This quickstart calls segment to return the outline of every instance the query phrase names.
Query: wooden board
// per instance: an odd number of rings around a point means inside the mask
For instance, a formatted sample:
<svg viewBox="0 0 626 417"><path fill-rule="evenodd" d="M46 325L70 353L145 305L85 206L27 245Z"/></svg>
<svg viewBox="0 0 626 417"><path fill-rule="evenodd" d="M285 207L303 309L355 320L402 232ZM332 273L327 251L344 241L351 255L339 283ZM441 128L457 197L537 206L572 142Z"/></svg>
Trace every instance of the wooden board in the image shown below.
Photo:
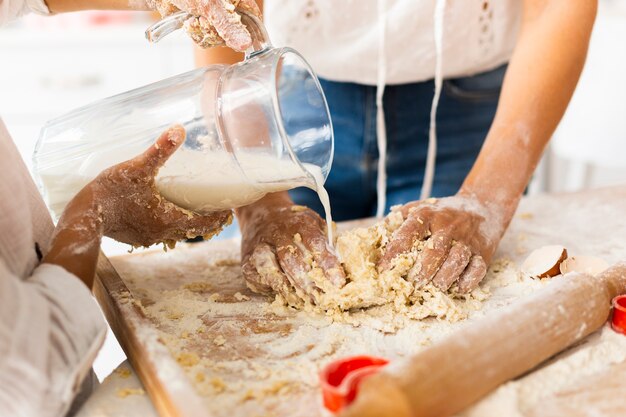
<svg viewBox="0 0 626 417"><path fill-rule="evenodd" d="M182 417L198 417L207 415L203 412L202 404L183 372L163 344L159 342L159 336L148 319L143 315L139 307L134 304L130 292L105 255L101 253L98 262L98 270L94 288L94 294L100 305L111 328L150 396L156 408L161 416Z"/></svg>
<svg viewBox="0 0 626 417"><path fill-rule="evenodd" d="M234 241L202 243L165 253L159 251L140 255L129 255L113 259L114 267L102 255L99 264L96 294L115 333L162 416L186 416L207 415L207 410L216 415L276 415L320 415L321 409L315 378L315 369L333 357L359 352L359 346L369 349L365 353L379 354L392 358L409 354L462 325L458 323L447 327L444 333L433 320L425 321L422 329L414 328L412 335L417 346L409 346L393 335L378 335L342 326L332 335L337 341L316 339L316 327L322 335L324 323L295 314L278 316L267 310L267 300L248 291L241 277L231 276L235 263L224 265L223 273L207 276L207 266L223 259L236 260L238 249ZM518 213L499 249L496 259L505 257L519 263L529 251L544 244L564 244L572 254L597 255L612 263L626 258L622 237L626 235L626 189L606 189L587 193L535 197L523 201ZM145 316L145 307L160 301L154 298L187 285L193 285L204 282L206 287L196 285L195 300L209 299L212 294L219 293L219 305L233 303L234 314L224 314L224 309L209 309L202 316L204 333L185 338L183 345L198 353L198 358L216 369L203 377L215 390L207 396L199 393L189 366L182 366L161 341L177 332ZM232 364L239 362L254 363L265 370L286 363L293 363L291 371L278 378L263 378L246 368L218 369L220 363ZM516 297L505 290L495 290L489 303L490 310L509 303ZM252 381L253 393L237 392L238 381L255 378L260 381ZM219 402L228 397L229 407L221 412ZM301 337L301 345L294 348L295 337ZM238 298L251 298L239 304ZM315 352L321 346L328 351ZM476 318L485 312L476 312Z"/></svg>

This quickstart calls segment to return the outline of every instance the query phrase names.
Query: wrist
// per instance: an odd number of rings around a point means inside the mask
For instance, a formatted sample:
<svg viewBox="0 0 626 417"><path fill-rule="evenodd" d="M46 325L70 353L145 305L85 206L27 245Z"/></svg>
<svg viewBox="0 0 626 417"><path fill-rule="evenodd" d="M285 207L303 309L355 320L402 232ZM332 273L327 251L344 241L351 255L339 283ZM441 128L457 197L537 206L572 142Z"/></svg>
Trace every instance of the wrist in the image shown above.
<svg viewBox="0 0 626 417"><path fill-rule="evenodd" d="M90 183L81 190L67 205L57 225L57 230L66 229L70 229L81 230L92 235L102 236L104 232L104 223L102 209L101 205L97 201L95 197L96 194L93 183Z"/></svg>
<svg viewBox="0 0 626 417"><path fill-rule="evenodd" d="M268 211L290 206L295 205L287 192L280 192L276 193L269 193L259 200L249 205L235 209L235 213L239 222L242 227L267 213Z"/></svg>
<svg viewBox="0 0 626 417"><path fill-rule="evenodd" d="M490 186L482 186L481 184L469 183L466 181L462 186L456 195L473 199L488 208L496 207L504 213L508 213L511 217L513 215L521 198L521 193L513 192L507 186L498 186L494 187Z"/></svg>
<svg viewBox="0 0 626 417"><path fill-rule="evenodd" d="M49 251L45 256L42 262L61 266L81 279L88 288L92 287L94 273L103 230L103 224L100 207L94 198L92 189L89 184L75 196L68 204L61 217L54 232L51 246Z"/></svg>
<svg viewBox="0 0 626 417"><path fill-rule="evenodd" d="M519 197L509 196L504 197L504 193L498 194L498 189L491 193L480 192L483 190L477 191L470 187L463 186L456 195L472 202L470 206L477 205L482 208L476 211L483 219L483 224L489 227L485 227L482 233L490 242L498 242L506 230L513 216L519 201Z"/></svg>

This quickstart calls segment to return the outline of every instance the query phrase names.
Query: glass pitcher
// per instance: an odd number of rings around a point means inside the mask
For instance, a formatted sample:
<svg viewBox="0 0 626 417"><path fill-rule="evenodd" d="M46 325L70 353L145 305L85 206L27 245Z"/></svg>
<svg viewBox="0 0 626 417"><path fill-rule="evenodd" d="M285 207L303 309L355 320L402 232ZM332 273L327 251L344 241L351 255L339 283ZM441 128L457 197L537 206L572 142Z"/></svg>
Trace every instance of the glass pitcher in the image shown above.
<svg viewBox="0 0 626 417"><path fill-rule="evenodd" d="M321 186L329 172L333 155L333 130L327 103L316 75L302 56L292 48L273 48L260 21L252 15L243 15L242 20L250 30L254 41L243 62L231 66L215 65L199 69L98 101L50 121L42 128L33 157L35 177L50 209L58 218L66 205L79 190L106 168L129 159L145 151L163 131L175 124L181 124L186 130L186 141L158 172L156 184L159 191L167 198L187 209L204 212L240 207L254 202L268 193L303 186L314 188Z"/></svg>

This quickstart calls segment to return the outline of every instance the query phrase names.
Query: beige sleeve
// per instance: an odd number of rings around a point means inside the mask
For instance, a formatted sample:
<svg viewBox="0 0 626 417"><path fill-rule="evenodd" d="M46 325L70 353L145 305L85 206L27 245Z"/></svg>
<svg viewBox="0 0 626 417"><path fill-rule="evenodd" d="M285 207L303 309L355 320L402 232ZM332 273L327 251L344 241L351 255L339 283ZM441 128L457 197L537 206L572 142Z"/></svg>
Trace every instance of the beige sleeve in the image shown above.
<svg viewBox="0 0 626 417"><path fill-rule="evenodd" d="M35 269L33 275L24 281L13 275L0 259L0 416L60 416L66 413L104 340L106 328L102 315L89 290L80 280L59 266L44 264Z"/></svg>
<svg viewBox="0 0 626 417"><path fill-rule="evenodd" d="M44 15L50 14L49 10L44 0L0 0L0 26L29 13L32 12Z"/></svg>

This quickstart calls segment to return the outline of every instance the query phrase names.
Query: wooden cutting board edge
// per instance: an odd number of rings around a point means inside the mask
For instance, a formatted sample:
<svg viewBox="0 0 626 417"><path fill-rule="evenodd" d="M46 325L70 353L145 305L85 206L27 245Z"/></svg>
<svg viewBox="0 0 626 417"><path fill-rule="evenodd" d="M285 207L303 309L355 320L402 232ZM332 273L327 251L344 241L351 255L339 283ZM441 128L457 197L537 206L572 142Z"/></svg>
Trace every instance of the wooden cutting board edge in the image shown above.
<svg viewBox="0 0 626 417"><path fill-rule="evenodd" d="M160 417L207 417L207 412L204 408L202 400L194 389L183 370L171 355L164 344L159 342L159 336L152 324L143 314L139 306L135 304L131 293L105 254L101 252L98 260L96 276L93 292L112 330L127 356L129 361L142 382Z"/></svg>

